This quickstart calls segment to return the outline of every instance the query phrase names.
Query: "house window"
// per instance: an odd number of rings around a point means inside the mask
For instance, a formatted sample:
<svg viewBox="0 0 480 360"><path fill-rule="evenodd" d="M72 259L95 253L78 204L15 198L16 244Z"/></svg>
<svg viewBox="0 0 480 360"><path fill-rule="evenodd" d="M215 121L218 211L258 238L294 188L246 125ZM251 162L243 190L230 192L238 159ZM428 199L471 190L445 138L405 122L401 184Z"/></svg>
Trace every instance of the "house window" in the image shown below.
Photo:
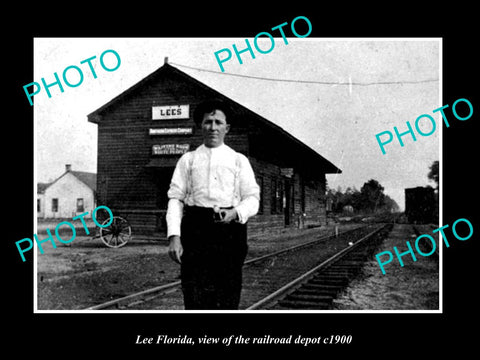
<svg viewBox="0 0 480 360"><path fill-rule="evenodd" d="M52 198L52 212L58 212L58 198Z"/></svg>
<svg viewBox="0 0 480 360"><path fill-rule="evenodd" d="M41 212L41 199L37 199L37 212Z"/></svg>
<svg viewBox="0 0 480 360"><path fill-rule="evenodd" d="M76 209L77 207L76 211L79 212L84 212L84 199L82 198L77 198Z"/></svg>

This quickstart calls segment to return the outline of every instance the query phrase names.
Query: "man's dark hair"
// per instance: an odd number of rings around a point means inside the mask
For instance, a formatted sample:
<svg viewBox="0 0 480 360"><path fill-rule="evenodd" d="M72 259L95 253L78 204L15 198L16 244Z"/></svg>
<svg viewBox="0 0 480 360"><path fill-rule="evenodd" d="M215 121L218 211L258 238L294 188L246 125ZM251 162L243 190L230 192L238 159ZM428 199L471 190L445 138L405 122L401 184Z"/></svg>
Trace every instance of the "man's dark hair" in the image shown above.
<svg viewBox="0 0 480 360"><path fill-rule="evenodd" d="M209 114L216 110L220 110L225 114L227 123L231 124L232 116L232 112L230 108L224 101L216 99L211 99L213 100L208 100L201 103L197 106L193 114L193 119L195 123L199 124L202 122L204 114Z"/></svg>

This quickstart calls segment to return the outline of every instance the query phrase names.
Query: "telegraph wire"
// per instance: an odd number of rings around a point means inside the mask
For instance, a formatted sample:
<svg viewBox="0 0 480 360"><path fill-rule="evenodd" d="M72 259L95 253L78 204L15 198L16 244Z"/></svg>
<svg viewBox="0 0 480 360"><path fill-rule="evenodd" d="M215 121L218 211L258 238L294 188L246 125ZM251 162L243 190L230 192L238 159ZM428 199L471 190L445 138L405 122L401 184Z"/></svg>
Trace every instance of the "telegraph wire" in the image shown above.
<svg viewBox="0 0 480 360"><path fill-rule="evenodd" d="M325 85L335 85L358 86L387 85L419 84L423 83L438 82L439 79L409 80L401 81L389 81L367 82L344 82L322 81L306 80L284 79L271 78L246 75L232 73L228 73L206 69L194 67L189 66L172 62L169 62L170 64L194 70L212 73L227 76L232 76L260 80L281 82L296 83L316 84Z"/></svg>

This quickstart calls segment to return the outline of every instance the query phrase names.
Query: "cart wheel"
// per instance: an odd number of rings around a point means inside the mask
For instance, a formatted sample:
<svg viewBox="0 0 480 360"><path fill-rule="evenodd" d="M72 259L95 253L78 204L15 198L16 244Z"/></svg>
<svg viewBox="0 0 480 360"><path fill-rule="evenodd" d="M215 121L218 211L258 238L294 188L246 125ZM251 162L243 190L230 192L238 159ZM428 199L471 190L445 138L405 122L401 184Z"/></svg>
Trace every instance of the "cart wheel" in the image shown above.
<svg viewBox="0 0 480 360"><path fill-rule="evenodd" d="M100 236L103 242L106 246L114 248L118 248L124 246L131 238L131 227L128 222L128 221L118 216L114 216L112 222L109 226L104 228L100 228ZM105 220L102 224L103 225L111 220L110 218Z"/></svg>

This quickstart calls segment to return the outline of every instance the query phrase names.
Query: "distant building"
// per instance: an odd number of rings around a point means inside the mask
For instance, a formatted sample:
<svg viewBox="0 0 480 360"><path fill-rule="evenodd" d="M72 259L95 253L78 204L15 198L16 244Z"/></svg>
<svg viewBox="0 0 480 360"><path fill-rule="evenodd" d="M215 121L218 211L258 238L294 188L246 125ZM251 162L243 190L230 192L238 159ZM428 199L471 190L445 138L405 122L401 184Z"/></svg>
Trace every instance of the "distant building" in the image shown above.
<svg viewBox="0 0 480 360"><path fill-rule="evenodd" d="M405 189L405 214L409 223L421 224L425 224L438 222L438 199L435 195L433 187L417 187L415 188L409 188Z"/></svg>
<svg viewBox="0 0 480 360"><path fill-rule="evenodd" d="M345 205L342 210L344 211L342 212L349 214L353 214L354 210L353 206L351 205Z"/></svg>
<svg viewBox="0 0 480 360"><path fill-rule="evenodd" d="M70 218L85 212L89 213L88 218L96 205L96 174L87 172L75 171L71 171L71 165L67 163L65 173L51 183L37 183L37 217L42 218Z"/></svg>

